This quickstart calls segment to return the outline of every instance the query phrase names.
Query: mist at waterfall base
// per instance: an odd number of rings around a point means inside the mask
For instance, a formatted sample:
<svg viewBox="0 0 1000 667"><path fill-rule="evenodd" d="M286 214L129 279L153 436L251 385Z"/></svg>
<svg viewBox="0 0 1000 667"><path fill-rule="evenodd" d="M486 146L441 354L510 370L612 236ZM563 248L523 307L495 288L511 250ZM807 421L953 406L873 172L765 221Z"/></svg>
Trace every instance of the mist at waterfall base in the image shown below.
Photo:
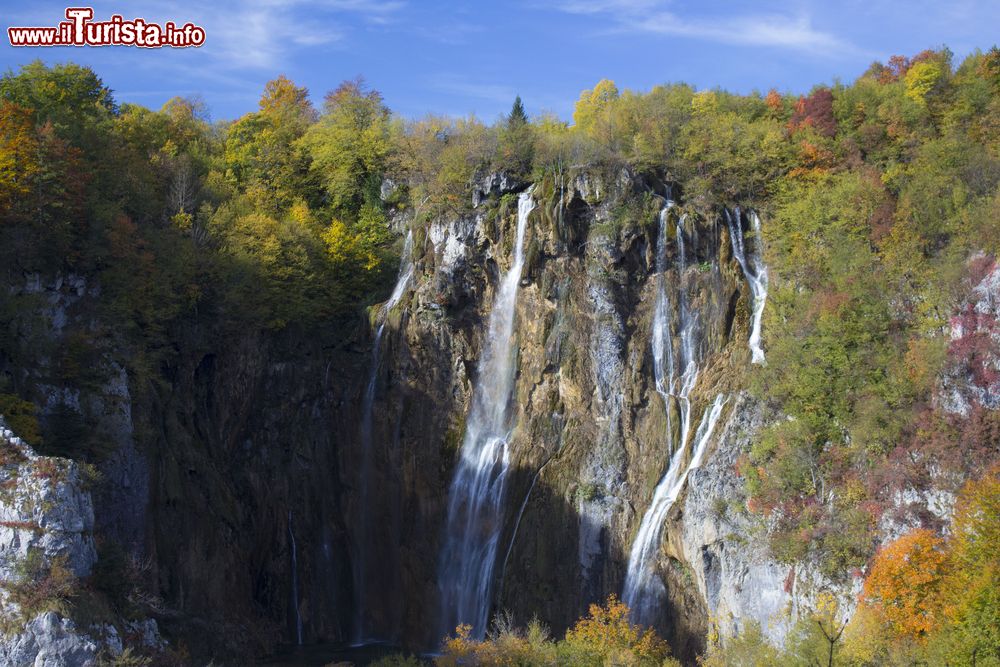
<svg viewBox="0 0 1000 667"><path fill-rule="evenodd" d="M440 597L439 636L448 635L459 624L471 624L473 637L481 637L485 634L492 595L493 575L502 523L510 452L509 441L511 433L510 406L516 370L515 308L524 260L524 239L528 217L535 206L530 190L519 195L514 255L510 268L502 278L490 316L471 407L455 473L449 492L448 512L438 578Z"/></svg>

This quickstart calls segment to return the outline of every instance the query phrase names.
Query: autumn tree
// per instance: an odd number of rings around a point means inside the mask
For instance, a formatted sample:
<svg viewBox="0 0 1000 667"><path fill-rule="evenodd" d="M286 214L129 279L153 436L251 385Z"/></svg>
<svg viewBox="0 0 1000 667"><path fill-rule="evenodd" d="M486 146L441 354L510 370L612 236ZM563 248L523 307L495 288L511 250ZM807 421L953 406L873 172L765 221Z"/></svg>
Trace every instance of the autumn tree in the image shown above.
<svg viewBox="0 0 1000 667"><path fill-rule="evenodd" d="M915 529L879 550L864 586L863 600L874 612L888 630L897 636L915 639L924 639L940 625L942 617L941 581L948 569L943 540L927 529Z"/></svg>
<svg viewBox="0 0 1000 667"><path fill-rule="evenodd" d="M615 143L615 118L614 107L620 96L619 90L612 80L601 79L592 90L586 90L581 93L573 112L573 121L578 130L594 137L606 145L614 147Z"/></svg>
<svg viewBox="0 0 1000 667"><path fill-rule="evenodd" d="M580 664L603 664L616 663L627 655L639 664L660 665L669 656L669 647L652 629L632 624L629 618L629 608L612 593L604 605L590 604L588 617L580 619L566 634L566 643L569 651L579 656Z"/></svg>
<svg viewBox="0 0 1000 667"><path fill-rule="evenodd" d="M226 140L225 161L228 176L261 208L274 215L287 208L299 197L317 204L320 197L315 179L310 171L310 155L297 143L315 119L315 111L308 99L308 91L282 76L267 83L259 104L259 112L245 115L230 127Z"/></svg>
<svg viewBox="0 0 1000 667"><path fill-rule="evenodd" d="M960 494L956 508L949 545L950 566L942 583L942 594L945 601L944 616L959 640L957 656L974 663L977 655L982 658L1000 655L1000 465L995 464L981 479L968 482Z"/></svg>
<svg viewBox="0 0 1000 667"><path fill-rule="evenodd" d="M38 164L39 146L30 111L8 101L1 101L0 106L0 213L9 220L12 206L31 192L33 181L42 167Z"/></svg>
<svg viewBox="0 0 1000 667"><path fill-rule="evenodd" d="M833 137L837 130L837 124L833 111L833 95L829 88L818 88L808 96L799 98L789 124L793 130L805 127L813 127L820 136Z"/></svg>

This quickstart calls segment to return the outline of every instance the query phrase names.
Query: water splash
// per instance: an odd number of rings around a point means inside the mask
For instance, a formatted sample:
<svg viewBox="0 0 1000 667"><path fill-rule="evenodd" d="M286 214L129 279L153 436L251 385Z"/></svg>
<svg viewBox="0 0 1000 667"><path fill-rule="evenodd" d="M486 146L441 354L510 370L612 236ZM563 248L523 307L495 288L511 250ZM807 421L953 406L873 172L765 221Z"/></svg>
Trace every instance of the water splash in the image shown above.
<svg viewBox="0 0 1000 667"><path fill-rule="evenodd" d="M448 516L439 570L440 606L439 636L444 636L463 623L472 625L475 638L484 636L490 606L498 542L502 528L503 510L510 453L508 445L511 432L510 405L515 376L516 339L514 329L515 306L524 260L524 239L528 216L535 206L529 190L519 196L516 237L512 265L502 279L490 317L471 408L456 470L449 492Z"/></svg>
<svg viewBox="0 0 1000 667"><path fill-rule="evenodd" d="M656 563L660 545L663 523L683 488L690 471L701 466L714 429L726 400L720 393L710 408L706 410L694 438L694 452L689 462L685 464L687 450L686 443L682 443L671 459L667 472L656 487L650 506L644 515L637 535L631 549L627 574L622 597L630 609L632 622L642 625L653 625L665 593L665 587L656 572Z"/></svg>
<svg viewBox="0 0 1000 667"><path fill-rule="evenodd" d="M753 308L751 334L748 342L752 353L752 363L759 364L765 363L765 356L761 344L761 330L762 316L767 296L768 286L768 270L762 259L763 248L759 216L752 210L749 215L754 235L754 251L748 260L744 242L744 235L741 223L742 216L738 206L732 216L728 210L723 211L728 226L734 254L750 286L753 296Z"/></svg>
<svg viewBox="0 0 1000 667"><path fill-rule="evenodd" d="M363 400L360 427L360 439L362 456L358 495L360 511L358 521L354 563L355 601L355 617L353 644L358 645L371 641L367 625L366 604L369 594L369 585L367 567L371 525L369 487L373 463L372 434L373 407L375 398L378 372L381 359L381 343L391 310L401 301L415 273L412 259L413 233L408 230L403 247L397 281L389 298L381 307L378 317L379 323L372 347L368 379Z"/></svg>

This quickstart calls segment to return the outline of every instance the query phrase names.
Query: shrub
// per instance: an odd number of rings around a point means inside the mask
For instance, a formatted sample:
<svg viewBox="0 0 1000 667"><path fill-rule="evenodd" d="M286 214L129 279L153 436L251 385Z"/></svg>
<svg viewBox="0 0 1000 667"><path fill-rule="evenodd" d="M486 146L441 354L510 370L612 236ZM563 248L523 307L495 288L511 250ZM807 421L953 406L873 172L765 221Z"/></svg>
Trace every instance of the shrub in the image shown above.
<svg viewBox="0 0 1000 667"><path fill-rule="evenodd" d="M46 562L41 550L32 548L16 568L17 580L0 583L7 591L10 601L16 604L19 610L17 618L6 618L5 632L11 631L14 626L21 624L46 611L54 611L64 615L68 613L70 601L79 593L78 579L69 567L65 555L55 557L50 562Z"/></svg>
<svg viewBox="0 0 1000 667"><path fill-rule="evenodd" d="M501 613L494 619L486 639L480 642L471 638L471 626L462 625L457 628L455 635L444 640L443 654L435 662L442 667L461 665L554 665L602 667L606 665L623 665L669 667L680 664L669 657L669 646L652 629L630 624L628 607L611 594L604 606L591 604L588 616L579 620L561 642L550 641L548 628L537 619L533 619L524 630L517 628L510 613Z"/></svg>

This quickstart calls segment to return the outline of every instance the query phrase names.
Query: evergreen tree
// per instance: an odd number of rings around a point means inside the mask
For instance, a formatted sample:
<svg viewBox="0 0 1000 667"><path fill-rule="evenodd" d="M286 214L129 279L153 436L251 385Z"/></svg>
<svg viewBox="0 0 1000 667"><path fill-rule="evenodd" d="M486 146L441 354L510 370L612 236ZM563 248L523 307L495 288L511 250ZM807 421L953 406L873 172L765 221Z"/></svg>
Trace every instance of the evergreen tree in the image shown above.
<svg viewBox="0 0 1000 667"><path fill-rule="evenodd" d="M510 113L507 120L508 127L512 129L528 124L528 118L519 94L515 99Z"/></svg>

